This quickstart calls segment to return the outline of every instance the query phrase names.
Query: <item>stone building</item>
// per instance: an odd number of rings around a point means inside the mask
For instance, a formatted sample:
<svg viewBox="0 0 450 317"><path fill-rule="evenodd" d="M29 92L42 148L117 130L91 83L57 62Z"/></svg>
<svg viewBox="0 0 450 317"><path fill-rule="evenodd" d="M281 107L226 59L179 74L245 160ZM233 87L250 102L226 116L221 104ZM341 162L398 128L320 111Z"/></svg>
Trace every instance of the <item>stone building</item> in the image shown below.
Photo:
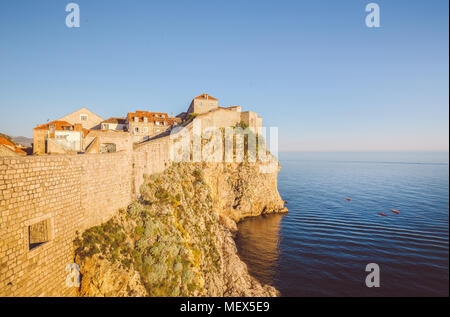
<svg viewBox="0 0 450 317"><path fill-rule="evenodd" d="M174 117L169 117L167 113L162 113L143 111L137 111L133 113L128 113L126 120L127 127L127 131L132 135L134 142L140 142L145 141L151 138L168 130L176 124L181 123L181 119Z"/></svg>
<svg viewBox="0 0 450 317"><path fill-rule="evenodd" d="M234 109L227 108L223 107L219 107L209 112L197 115L196 118L197 120L201 120L201 126L203 130L207 128L215 127L216 128L222 128L235 126L240 123L243 123L249 127L249 129L255 133L259 134L262 127L262 118L257 115L257 113L251 111L241 112Z"/></svg>
<svg viewBox="0 0 450 317"><path fill-rule="evenodd" d="M0 156L25 156L26 152L5 138L0 136Z"/></svg>
<svg viewBox="0 0 450 317"><path fill-rule="evenodd" d="M241 121L248 125L251 130L256 133L260 133L260 129L262 128L262 117L259 117L257 113L252 111L244 111L246 112L241 112Z"/></svg>
<svg viewBox="0 0 450 317"><path fill-rule="evenodd" d="M194 114L203 121L202 127L216 127L220 128L245 123L254 133L259 133L262 123L262 119L257 113L250 111L242 112L242 106L220 107L218 99L206 94L201 94L193 99L187 111L175 117L171 117L166 113L139 111L127 113L127 117L114 117L104 120L86 108L82 108L62 118L47 124L39 126L34 129L34 141L33 154L60 154L73 152L102 153L108 153L130 149L133 143L138 143L162 136L169 132L172 127L192 118L189 114Z"/></svg>
<svg viewBox="0 0 450 317"><path fill-rule="evenodd" d="M40 125L33 129L33 154L62 154L74 152L81 152L85 149L84 139L90 129L101 129L101 123L106 121L88 109L83 107L59 119L46 124Z"/></svg>
<svg viewBox="0 0 450 317"><path fill-rule="evenodd" d="M58 121L65 121L70 123L73 125L77 124L81 124L83 129L100 129L100 124L105 120L88 109L83 107L57 120Z"/></svg>
<svg viewBox="0 0 450 317"><path fill-rule="evenodd" d="M125 151L132 151L133 142L132 137L130 133L124 131L108 130L90 130L86 136L84 140L85 147L84 150L85 153L111 153Z"/></svg>
<svg viewBox="0 0 450 317"><path fill-rule="evenodd" d="M126 118L119 118L113 117L101 122L101 130L106 130L121 131L125 131L127 126L126 122Z"/></svg>
<svg viewBox="0 0 450 317"><path fill-rule="evenodd" d="M62 154L72 152L80 152L83 148L83 139L86 133L87 135L87 130L83 128L81 124L72 124L66 121L57 120L37 127L33 129L33 154Z"/></svg>
<svg viewBox="0 0 450 317"><path fill-rule="evenodd" d="M191 103L187 112L189 114L193 113L198 114L205 113L210 111L219 107L218 103L218 99L215 98L206 94L201 94L193 99Z"/></svg>
<svg viewBox="0 0 450 317"><path fill-rule="evenodd" d="M208 95L209 94L202 94L202 95L195 97L192 101L186 114L197 114L197 119L202 119L202 128L213 127L221 128L226 127L233 126L241 122L246 124L253 132L258 133L262 127L262 119L256 112L250 111L242 112L242 106L220 107L218 99Z"/></svg>

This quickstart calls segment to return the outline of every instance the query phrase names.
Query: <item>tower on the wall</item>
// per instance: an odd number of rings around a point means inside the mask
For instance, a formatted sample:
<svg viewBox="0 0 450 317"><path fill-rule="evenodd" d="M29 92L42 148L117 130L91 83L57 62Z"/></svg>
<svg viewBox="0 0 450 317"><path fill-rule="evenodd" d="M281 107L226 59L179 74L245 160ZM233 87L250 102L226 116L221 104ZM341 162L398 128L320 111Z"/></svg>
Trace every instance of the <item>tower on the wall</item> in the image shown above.
<svg viewBox="0 0 450 317"><path fill-rule="evenodd" d="M208 112L219 107L218 103L218 99L215 98L206 94L201 94L193 99L188 110L188 114L193 113L199 114Z"/></svg>

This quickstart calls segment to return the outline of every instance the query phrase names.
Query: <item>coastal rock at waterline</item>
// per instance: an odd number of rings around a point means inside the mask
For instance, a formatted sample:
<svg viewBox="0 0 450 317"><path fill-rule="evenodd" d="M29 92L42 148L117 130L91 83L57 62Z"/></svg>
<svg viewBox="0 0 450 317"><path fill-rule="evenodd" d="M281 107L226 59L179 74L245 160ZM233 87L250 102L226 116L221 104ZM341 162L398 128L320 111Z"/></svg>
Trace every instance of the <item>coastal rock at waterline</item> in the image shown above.
<svg viewBox="0 0 450 317"><path fill-rule="evenodd" d="M276 170L271 173L265 173L261 172L261 165L256 163L241 163L205 164L206 168L202 169L205 181L211 188L211 195L214 201L215 206L221 215L225 215L236 221L251 216L256 216L267 213L283 213L288 211L277 189L277 176L280 168L277 161Z"/></svg>
<svg viewBox="0 0 450 317"><path fill-rule="evenodd" d="M246 264L239 258L234 241L230 235L225 238L228 240L224 247L223 254L225 261L224 266L225 268L223 276L224 284L223 296L238 297L254 297L263 296L272 297L279 296L279 292L274 287L267 285L263 285L254 278L249 275Z"/></svg>

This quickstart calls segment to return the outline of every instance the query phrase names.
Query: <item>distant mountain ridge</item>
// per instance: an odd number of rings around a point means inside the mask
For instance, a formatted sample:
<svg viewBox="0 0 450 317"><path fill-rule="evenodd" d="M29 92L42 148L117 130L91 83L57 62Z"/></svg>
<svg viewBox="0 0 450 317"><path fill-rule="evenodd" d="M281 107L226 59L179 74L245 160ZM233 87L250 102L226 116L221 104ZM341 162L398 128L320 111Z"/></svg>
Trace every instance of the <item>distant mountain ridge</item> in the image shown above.
<svg viewBox="0 0 450 317"><path fill-rule="evenodd" d="M0 137L2 137L6 139L17 146L30 147L31 147L33 142L33 138L30 138L22 136L12 137L6 134L2 133L0 133Z"/></svg>
<svg viewBox="0 0 450 317"><path fill-rule="evenodd" d="M31 147L33 142L33 138L23 137L25 136L18 136L16 137L12 137L12 138L17 145L21 145L27 147Z"/></svg>

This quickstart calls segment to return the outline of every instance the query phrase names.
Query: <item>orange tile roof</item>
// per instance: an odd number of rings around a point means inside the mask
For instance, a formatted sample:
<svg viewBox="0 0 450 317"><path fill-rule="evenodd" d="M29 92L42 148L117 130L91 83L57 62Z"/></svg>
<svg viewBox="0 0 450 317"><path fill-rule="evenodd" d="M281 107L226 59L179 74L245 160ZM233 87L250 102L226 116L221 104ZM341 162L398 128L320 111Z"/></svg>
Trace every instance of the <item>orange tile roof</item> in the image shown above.
<svg viewBox="0 0 450 317"><path fill-rule="evenodd" d="M16 146L5 138L1 137L0 138L0 144L5 145L7 145L15 147Z"/></svg>
<svg viewBox="0 0 450 317"><path fill-rule="evenodd" d="M43 130L47 130L49 129L49 125L55 125L55 130L63 130L63 127L74 127L73 125L65 121L52 121L52 122L45 124L39 126L34 129Z"/></svg>
<svg viewBox="0 0 450 317"><path fill-rule="evenodd" d="M211 96L210 96L207 94L202 94L198 96L193 99L203 99L212 100L217 100L215 101L219 100L215 98Z"/></svg>
<svg viewBox="0 0 450 317"><path fill-rule="evenodd" d="M8 147L11 150L18 153L25 153L26 155L26 152L17 147L17 146L6 139L2 137L0 137L0 145L4 145Z"/></svg>
<svg viewBox="0 0 450 317"><path fill-rule="evenodd" d="M174 118L170 117L169 117L167 113L163 113L144 111L137 111L134 113L128 113L127 115L129 123L130 122L134 122L134 118L137 117L139 118L139 122L144 122L143 118L146 117L148 120L148 122L169 122L170 125L172 125L174 121ZM155 115L162 116L162 115L165 117L155 117Z"/></svg>

